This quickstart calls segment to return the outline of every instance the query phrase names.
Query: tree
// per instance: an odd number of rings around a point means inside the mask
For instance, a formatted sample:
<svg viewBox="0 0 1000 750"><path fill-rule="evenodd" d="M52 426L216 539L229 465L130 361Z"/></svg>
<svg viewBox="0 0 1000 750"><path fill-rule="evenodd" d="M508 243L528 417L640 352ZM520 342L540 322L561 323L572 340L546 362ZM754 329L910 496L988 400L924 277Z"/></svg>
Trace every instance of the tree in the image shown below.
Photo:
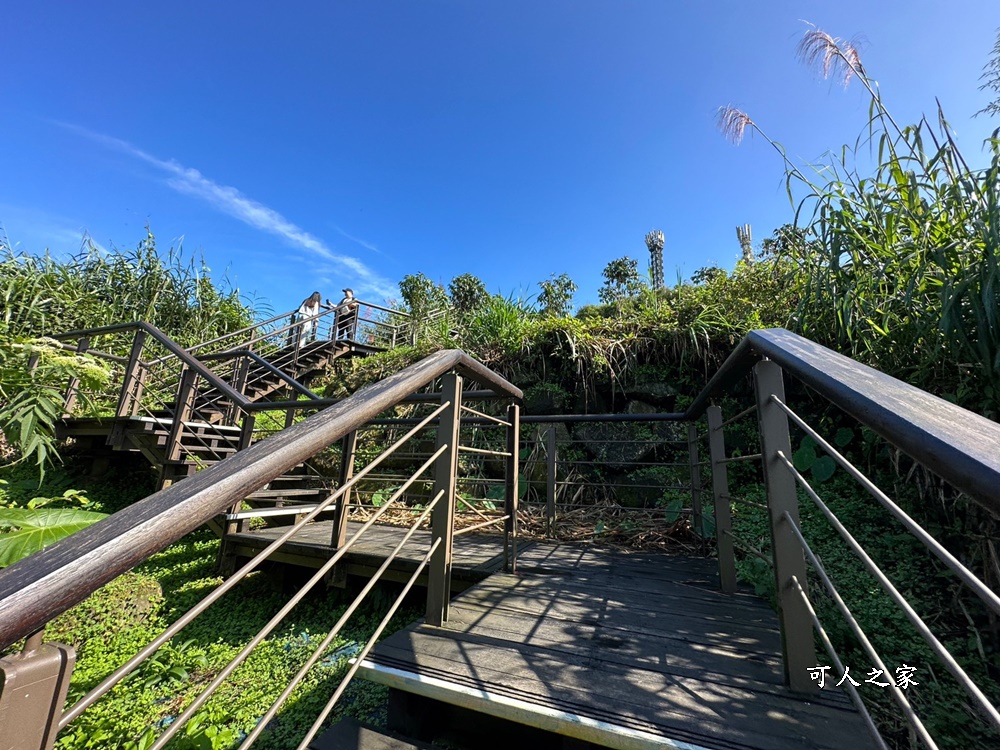
<svg viewBox="0 0 1000 750"><path fill-rule="evenodd" d="M598 294L601 301L607 304L618 302L637 294L643 286L643 281L637 269L637 261L626 256L612 261L606 266L602 273L605 279L604 285L599 289Z"/></svg>
<svg viewBox="0 0 1000 750"><path fill-rule="evenodd" d="M482 280L470 273L465 273L453 278L449 285L449 290L452 307L461 315L466 316L483 307L489 297L486 287Z"/></svg>
<svg viewBox="0 0 1000 750"><path fill-rule="evenodd" d="M992 56L989 62L985 65L981 79L985 82L980 86L980 90L991 90L999 96L975 114L982 114L995 115L1000 114L1000 30L997 31L997 39L992 51Z"/></svg>
<svg viewBox="0 0 1000 750"><path fill-rule="evenodd" d="M422 273L405 275L399 284L401 295L410 313L415 317L422 317L434 310L448 307L448 296L443 286L432 281Z"/></svg>
<svg viewBox="0 0 1000 750"><path fill-rule="evenodd" d="M573 296L578 288L568 274L564 273L557 276L553 273L550 279L539 283L541 290L537 300L541 306L543 314L552 317L563 317L569 314Z"/></svg>

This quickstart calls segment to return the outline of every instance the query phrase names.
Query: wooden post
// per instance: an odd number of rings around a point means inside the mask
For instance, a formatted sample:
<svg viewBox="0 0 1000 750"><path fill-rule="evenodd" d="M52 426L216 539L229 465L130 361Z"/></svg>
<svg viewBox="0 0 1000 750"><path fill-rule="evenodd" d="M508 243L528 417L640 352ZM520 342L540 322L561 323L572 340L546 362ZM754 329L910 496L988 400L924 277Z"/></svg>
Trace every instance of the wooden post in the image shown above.
<svg viewBox="0 0 1000 750"><path fill-rule="evenodd" d="M508 407L507 418L509 425L507 429L507 445L506 449L509 454L506 465L505 500L505 514L509 516L505 523L504 570L512 573L516 572L517 550L517 517L519 494L519 458L520 408L518 404L514 403Z"/></svg>
<svg viewBox="0 0 1000 750"><path fill-rule="evenodd" d="M231 385L234 390L244 395L249 374L250 360L249 356L244 356L239 359L234 371ZM239 411L238 403L232 402L227 411L227 420L235 423L237 419Z"/></svg>
<svg viewBox="0 0 1000 750"><path fill-rule="evenodd" d="M720 407L714 405L707 408L707 417L714 503L717 547L721 588L724 593L736 593L736 583L735 554L732 533L731 513L727 465L725 461L725 446L724 433L721 426L723 421Z"/></svg>
<svg viewBox="0 0 1000 750"><path fill-rule="evenodd" d="M168 464L180 460L183 434L186 422L190 420L194 404L198 374L184 365L182 369L180 381L172 423L165 447L164 464L161 479L161 489L172 483L172 479L168 475Z"/></svg>
<svg viewBox="0 0 1000 750"><path fill-rule="evenodd" d="M756 398L760 430L761 450L768 501L776 591L778 602L786 686L796 692L815 693L819 685L809 677L809 669L816 664L812 623L808 610L790 582L794 576L804 588L807 580L803 549L783 516L787 513L795 524L799 523L796 483L776 454L780 451L788 458L791 454L787 415L772 400L772 396L784 401L784 391L781 367L772 361L762 359L754 368Z"/></svg>
<svg viewBox="0 0 1000 750"><path fill-rule="evenodd" d="M431 514L432 540L441 539L440 543L431 558L428 568L428 582L426 622L431 625L441 626L448 618L452 560L452 548L456 490L456 482L462 389L462 378L453 372L442 376L441 400L450 404L440 415L437 433L437 449L446 448L435 464L434 496L444 492Z"/></svg>
<svg viewBox="0 0 1000 750"><path fill-rule="evenodd" d="M77 398L79 386L79 378L74 376L69 379L65 394L63 413L63 417L71 417ZM81 337L78 341L76 349L76 353L85 353L89 348L90 341L88 337Z"/></svg>
<svg viewBox="0 0 1000 750"><path fill-rule="evenodd" d="M704 542L704 527L701 498L702 488L699 455L697 425L692 421L688 426L689 470L690 479L693 526L698 537Z"/></svg>
<svg viewBox="0 0 1000 750"><path fill-rule="evenodd" d="M147 336L146 331L138 330L135 335L126 367L120 392L116 413L116 417L123 417L135 415L138 409L137 396L141 397L142 369L141 356Z"/></svg>
<svg viewBox="0 0 1000 750"><path fill-rule="evenodd" d="M546 515L548 532L551 536L554 532L556 519L557 462L556 426L550 423L546 433L547 490L546 499Z"/></svg>
<svg viewBox="0 0 1000 750"><path fill-rule="evenodd" d="M335 549L339 549L346 541L348 514L351 492L350 488L339 499L335 507L335 513L332 533L331 546ZM355 430L345 436L342 441L342 451L339 487L343 487L353 476L355 464L357 441L357 434Z"/></svg>

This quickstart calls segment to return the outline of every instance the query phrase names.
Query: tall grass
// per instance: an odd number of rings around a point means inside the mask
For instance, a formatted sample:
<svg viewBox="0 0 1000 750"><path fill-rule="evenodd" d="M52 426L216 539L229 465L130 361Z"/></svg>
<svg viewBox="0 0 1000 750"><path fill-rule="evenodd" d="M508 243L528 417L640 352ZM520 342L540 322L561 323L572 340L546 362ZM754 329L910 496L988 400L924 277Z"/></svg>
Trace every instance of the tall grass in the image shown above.
<svg viewBox="0 0 1000 750"><path fill-rule="evenodd" d="M13 252L8 245L0 243L0 336L14 337L51 335L71 330L142 320L158 326L182 344L188 346L250 324L255 316L253 306L241 300L238 290L229 287L225 280L216 285L205 262L185 257L180 249L170 248L165 254L158 251L154 235L147 230L147 236L131 251L102 252L90 243L76 256L61 261L49 254L36 255Z"/></svg>
<svg viewBox="0 0 1000 750"><path fill-rule="evenodd" d="M996 131L986 143L990 165L980 169L971 168L958 147L939 105L936 116L902 128L890 114L875 81L869 76L854 45L812 28L799 45L799 57L826 76L858 81L870 93L869 119L862 137L808 172L825 178L810 177L789 160L780 145L766 136L749 116L729 106L719 111L722 131L738 143L748 127L768 139L783 158L790 196L797 192L796 222L815 242L786 244L784 250L792 265L791 280L802 289L796 319L799 332L994 419L1000 416L1000 146Z"/></svg>

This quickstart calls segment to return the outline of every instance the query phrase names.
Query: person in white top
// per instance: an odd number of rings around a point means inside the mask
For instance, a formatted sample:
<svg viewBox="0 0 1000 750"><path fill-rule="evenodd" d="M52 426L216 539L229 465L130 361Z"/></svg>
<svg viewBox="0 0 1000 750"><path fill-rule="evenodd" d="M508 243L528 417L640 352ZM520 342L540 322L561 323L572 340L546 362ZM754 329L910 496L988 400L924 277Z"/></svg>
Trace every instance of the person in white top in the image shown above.
<svg viewBox="0 0 1000 750"><path fill-rule="evenodd" d="M320 292L316 291L302 302L297 311L298 322L301 324L298 330L301 337L310 341L315 340L317 335L318 321L317 317L324 306L321 303L321 297Z"/></svg>

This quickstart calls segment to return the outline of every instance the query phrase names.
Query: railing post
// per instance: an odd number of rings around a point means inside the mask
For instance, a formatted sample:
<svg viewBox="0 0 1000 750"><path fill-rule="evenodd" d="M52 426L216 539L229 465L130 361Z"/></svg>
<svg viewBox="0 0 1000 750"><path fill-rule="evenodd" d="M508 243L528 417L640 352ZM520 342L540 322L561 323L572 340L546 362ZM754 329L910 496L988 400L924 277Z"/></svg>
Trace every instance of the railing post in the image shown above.
<svg viewBox="0 0 1000 750"><path fill-rule="evenodd" d="M168 465L180 459L183 435L185 423L190 420L193 412L198 378L198 373L184 365L182 369L180 381L172 423L165 447L164 465L161 480L161 489L172 483L173 478L169 476Z"/></svg>
<svg viewBox="0 0 1000 750"><path fill-rule="evenodd" d="M697 423L691 422L688 427L689 471L691 490L692 515L695 532L704 545L704 526L702 510L702 485L700 468Z"/></svg>
<svg viewBox="0 0 1000 750"><path fill-rule="evenodd" d="M767 490L776 590L778 601L786 685L795 692L814 693L818 684L809 677L809 669L816 664L812 622L805 604L797 594L792 583L793 576L804 586L807 579L804 553L785 517L786 512L795 524L799 523L796 482L782 464L777 454L791 455L787 416L773 401L774 396L784 402L784 390L781 367L772 361L763 359L754 366L755 387L764 475Z"/></svg>
<svg viewBox="0 0 1000 750"><path fill-rule="evenodd" d="M75 653L72 647L57 643L42 643L42 633L38 632L28 638L22 651L0 659L0 735L3 739L2 747L14 750L51 750L54 745L75 659Z"/></svg>
<svg viewBox="0 0 1000 750"><path fill-rule="evenodd" d="M67 384L64 401L63 414L64 417L71 417L77 398L79 386L79 378L74 376L69 379ZM84 353L89 349L90 341L88 337L81 337L78 342L75 352L79 354Z"/></svg>
<svg viewBox="0 0 1000 750"><path fill-rule="evenodd" d="M550 535L554 533L556 517L557 462L556 428L555 424L549 424L546 434L546 465L547 471L546 494L546 508L547 530Z"/></svg>
<svg viewBox="0 0 1000 750"><path fill-rule="evenodd" d="M251 359L247 356L242 356L238 361L233 374L230 384L234 390L244 395L249 375L250 363ZM233 401L230 406L227 415L227 420L231 422L235 422L239 411L239 405Z"/></svg>
<svg viewBox="0 0 1000 750"><path fill-rule="evenodd" d="M452 549L456 488L456 481L462 389L462 378L454 373L449 373L442 376L441 400L450 404L440 415L437 433L437 449L447 446L435 465L434 495L444 492L431 514L432 540L441 540L429 563L426 622L431 625L441 626L448 618L452 560Z"/></svg>
<svg viewBox="0 0 1000 750"><path fill-rule="evenodd" d="M116 413L116 417L134 416L138 411L138 401L141 397L142 387L142 375L141 354L147 338L147 331L137 330L135 335L123 378Z"/></svg>
<svg viewBox="0 0 1000 750"><path fill-rule="evenodd" d="M334 549L338 549L346 543L348 512L350 502L351 490L349 489L338 499L335 510L331 544ZM357 431L352 431L343 438L339 487L343 487L353 476L355 464L357 440Z"/></svg>
<svg viewBox="0 0 1000 750"><path fill-rule="evenodd" d="M504 569L507 572L516 572L517 550L517 517L519 493L519 463L520 409L519 405L515 403L508 406L507 419L508 423L506 451L511 455L507 457L505 491L505 514L509 516L505 522Z"/></svg>
<svg viewBox="0 0 1000 750"><path fill-rule="evenodd" d="M725 461L725 443L721 408L714 405L707 408L707 417L716 531L716 536L721 588L724 593L736 593L736 584L735 553L732 532L731 513L727 465Z"/></svg>

